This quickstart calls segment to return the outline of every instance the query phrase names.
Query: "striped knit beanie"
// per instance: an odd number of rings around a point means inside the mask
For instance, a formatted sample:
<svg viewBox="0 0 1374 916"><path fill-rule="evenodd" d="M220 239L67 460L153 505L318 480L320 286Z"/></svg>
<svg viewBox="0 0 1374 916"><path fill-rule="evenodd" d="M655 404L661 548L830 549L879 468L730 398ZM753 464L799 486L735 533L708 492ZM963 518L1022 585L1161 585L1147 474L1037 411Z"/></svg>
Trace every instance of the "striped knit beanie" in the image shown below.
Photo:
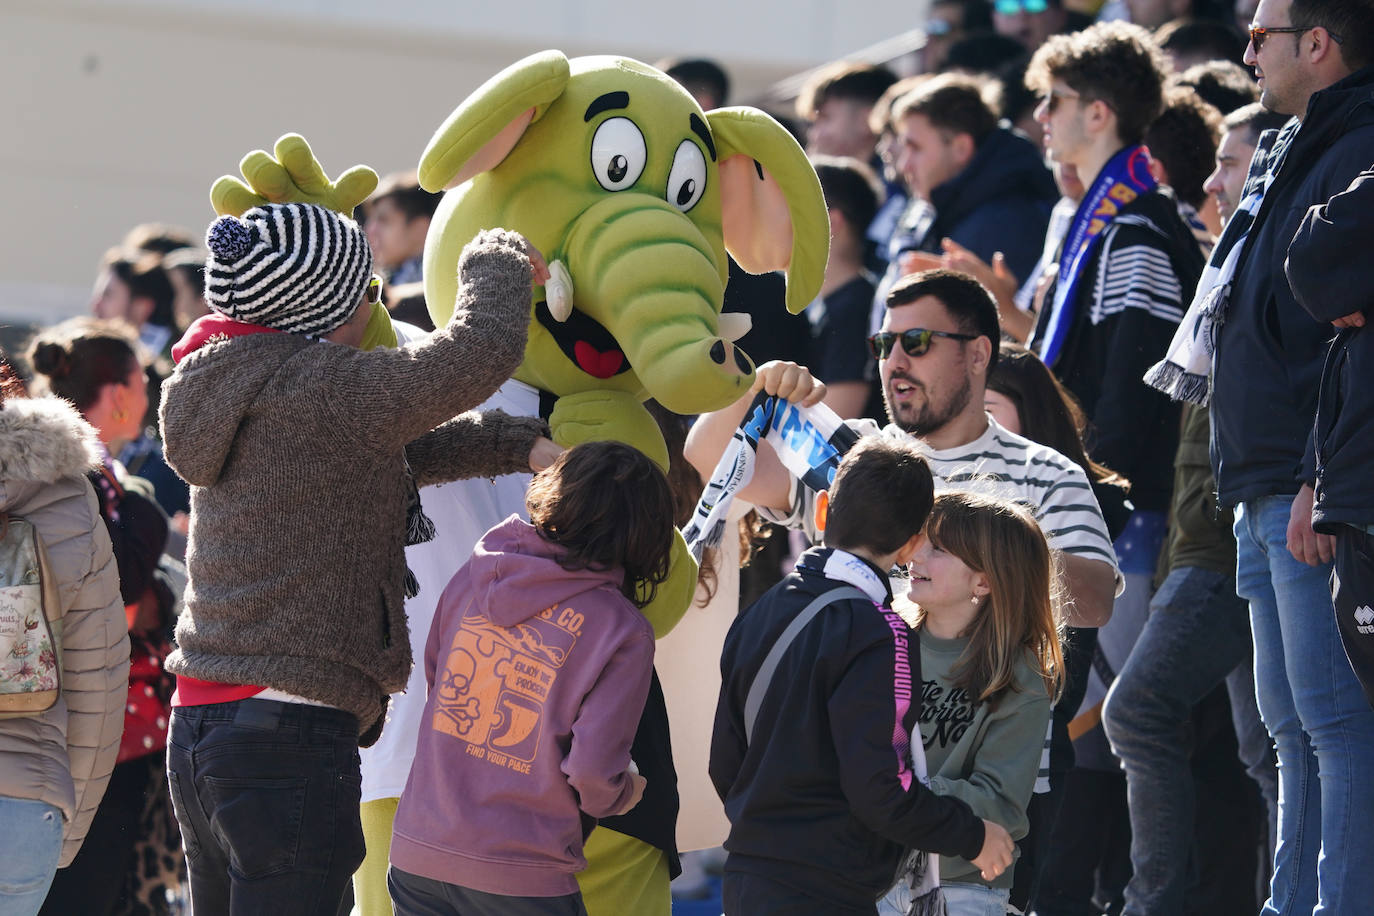
<svg viewBox="0 0 1374 916"><path fill-rule="evenodd" d="M232 319L295 334L320 335L331 332L350 319L369 282L374 261L363 231L354 221L314 204L286 203L255 207L239 217L223 216L210 225L205 239L209 254L205 268L205 298L210 308Z"/></svg>

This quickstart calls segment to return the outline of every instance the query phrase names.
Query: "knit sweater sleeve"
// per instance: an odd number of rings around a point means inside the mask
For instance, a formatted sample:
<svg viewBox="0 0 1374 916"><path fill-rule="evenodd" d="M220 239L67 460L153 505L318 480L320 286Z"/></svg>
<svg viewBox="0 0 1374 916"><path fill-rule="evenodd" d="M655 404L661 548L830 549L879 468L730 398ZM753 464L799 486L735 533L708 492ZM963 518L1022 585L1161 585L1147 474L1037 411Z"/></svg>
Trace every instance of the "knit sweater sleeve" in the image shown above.
<svg viewBox="0 0 1374 916"><path fill-rule="evenodd" d="M452 319L446 327L398 349L354 350L333 345L317 353L325 374L321 389L333 435L353 449L360 443L388 453L483 402L512 374L523 358L528 329L531 288L530 262L515 234L499 230L484 231L465 248L459 263L459 289Z"/></svg>
<svg viewBox="0 0 1374 916"><path fill-rule="evenodd" d="M499 410L464 413L408 444L406 453L418 486L476 477L491 477L530 471L529 454L537 437L550 435L547 424L537 417L513 417Z"/></svg>

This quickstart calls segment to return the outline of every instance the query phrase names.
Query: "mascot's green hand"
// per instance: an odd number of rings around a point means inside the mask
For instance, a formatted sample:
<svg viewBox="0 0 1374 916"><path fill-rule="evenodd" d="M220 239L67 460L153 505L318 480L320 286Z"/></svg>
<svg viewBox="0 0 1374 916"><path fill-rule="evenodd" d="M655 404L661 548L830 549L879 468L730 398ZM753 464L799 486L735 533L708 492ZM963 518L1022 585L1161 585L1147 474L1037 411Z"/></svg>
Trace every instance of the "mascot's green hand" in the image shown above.
<svg viewBox="0 0 1374 916"><path fill-rule="evenodd" d="M567 449L586 442L612 440L625 443L647 455L666 473L668 469L667 449L658 426L639 398L626 392L609 389L598 389L565 395L558 398L549 419L553 441Z"/></svg>
<svg viewBox="0 0 1374 916"><path fill-rule="evenodd" d="M286 134L277 141L273 155L258 149L246 155L239 165L244 181L232 176L222 176L211 188L211 203L218 214L240 216L249 209L269 203L313 203L347 216L374 191L379 180L376 171L362 164L348 169L334 181L330 180L305 139L298 134Z"/></svg>

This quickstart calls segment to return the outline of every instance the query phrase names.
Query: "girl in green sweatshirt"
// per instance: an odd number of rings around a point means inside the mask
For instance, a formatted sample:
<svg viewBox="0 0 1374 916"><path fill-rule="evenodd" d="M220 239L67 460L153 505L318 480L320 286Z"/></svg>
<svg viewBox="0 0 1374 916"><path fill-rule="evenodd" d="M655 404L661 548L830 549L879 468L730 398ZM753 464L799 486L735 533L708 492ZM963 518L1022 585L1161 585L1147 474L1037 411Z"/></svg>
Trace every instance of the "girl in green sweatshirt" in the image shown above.
<svg viewBox="0 0 1374 916"><path fill-rule="evenodd" d="M920 633L922 689L920 725L932 792L965 800L977 816L1000 823L1018 840L1027 832L1026 810L1038 772L1053 698L1059 691L1062 669L1051 554L1042 530L1028 512L1012 503L960 491L937 494L926 530L926 539L910 563L909 619ZM941 857L938 873L949 916L979 916L1005 913L1013 869L988 883L969 861Z"/></svg>

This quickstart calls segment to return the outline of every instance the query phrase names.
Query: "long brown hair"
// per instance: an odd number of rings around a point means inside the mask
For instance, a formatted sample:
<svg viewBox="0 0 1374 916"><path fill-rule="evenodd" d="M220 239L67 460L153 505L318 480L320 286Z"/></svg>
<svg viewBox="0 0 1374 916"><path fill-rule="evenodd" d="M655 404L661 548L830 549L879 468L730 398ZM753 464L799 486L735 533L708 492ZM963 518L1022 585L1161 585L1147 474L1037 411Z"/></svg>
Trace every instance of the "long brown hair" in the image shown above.
<svg viewBox="0 0 1374 916"><path fill-rule="evenodd" d="M985 387L1006 396L1016 407L1023 437L1054 449L1080 466L1090 481L1129 489L1129 482L1118 473L1091 459L1083 442L1093 434L1088 418L1074 397L1033 352L1018 344L1003 341L1000 346L1000 358L990 371Z"/></svg>
<svg viewBox="0 0 1374 916"><path fill-rule="evenodd" d="M957 490L937 493L925 532L933 545L959 558L970 568L986 576L991 589L984 606L967 629L969 644L956 670L954 684L980 700L994 700L1014 685L1016 668L1025 652L1030 654L1053 701L1058 699L1063 683L1063 658L1060 644L1054 556L1039 525L1027 511L1014 503ZM917 610L917 624L923 623L924 611Z"/></svg>
<svg viewBox="0 0 1374 916"><path fill-rule="evenodd" d="M568 549L560 564L566 569L624 569L621 592L639 607L647 606L668 576L671 549L675 539L673 494L664 473L644 454L620 442L602 441L583 444L563 453L551 466L534 477L527 492L526 503L531 521L544 537Z"/></svg>

